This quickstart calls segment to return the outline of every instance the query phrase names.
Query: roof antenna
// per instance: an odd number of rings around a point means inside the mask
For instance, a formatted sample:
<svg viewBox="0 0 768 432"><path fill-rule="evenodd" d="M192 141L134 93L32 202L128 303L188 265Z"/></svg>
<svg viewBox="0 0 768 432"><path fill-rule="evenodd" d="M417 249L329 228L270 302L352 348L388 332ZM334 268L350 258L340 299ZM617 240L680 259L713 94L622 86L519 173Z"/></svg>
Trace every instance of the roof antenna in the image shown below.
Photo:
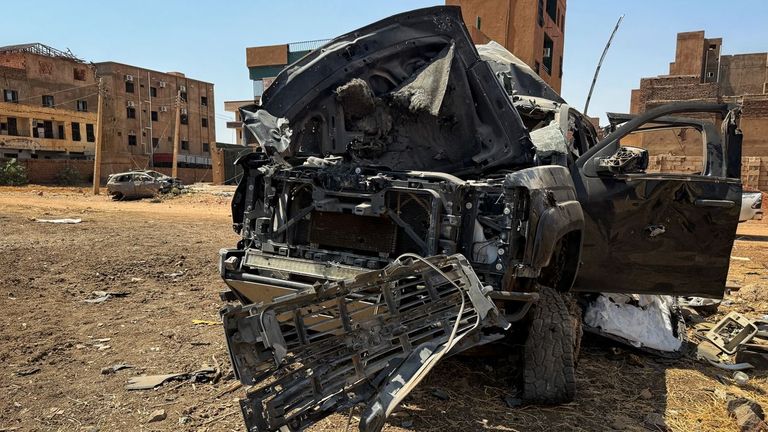
<svg viewBox="0 0 768 432"><path fill-rule="evenodd" d="M601 66L613 39L625 15L621 15L618 20L603 51L599 61L597 65L593 79L590 88L586 101L583 113L586 116L594 88L601 68Z"/></svg>

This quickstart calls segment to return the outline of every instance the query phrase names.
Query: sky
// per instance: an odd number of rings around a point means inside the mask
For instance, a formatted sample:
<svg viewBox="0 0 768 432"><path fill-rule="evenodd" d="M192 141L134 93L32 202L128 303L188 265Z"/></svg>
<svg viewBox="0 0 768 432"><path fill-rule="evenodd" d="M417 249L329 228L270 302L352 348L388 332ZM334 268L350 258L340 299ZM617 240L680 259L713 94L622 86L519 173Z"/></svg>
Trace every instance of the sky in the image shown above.
<svg viewBox="0 0 768 432"><path fill-rule="evenodd" d="M69 49L80 58L90 61L116 61L161 71L181 71L191 78L215 83L217 142L234 142L234 132L224 125L233 115L224 111L223 101L249 99L252 95L252 86L245 63L245 47L332 38L398 12L445 3L440 1L418 0L223 1L197 2L174 0L135 0L130 2L86 1L71 2L36 0L34 12L26 2L4 2L2 7L4 19L0 31L0 46L31 42L40 42L62 50ZM723 37L723 54L768 51L768 2L761 0L726 2L719 0L567 0L564 69L562 93L567 102L582 111L597 61L619 15L626 15L604 62L588 114L603 116L605 112L628 112L631 89L638 87L640 78L667 74L669 62L674 61L676 32L706 30L708 37Z"/></svg>

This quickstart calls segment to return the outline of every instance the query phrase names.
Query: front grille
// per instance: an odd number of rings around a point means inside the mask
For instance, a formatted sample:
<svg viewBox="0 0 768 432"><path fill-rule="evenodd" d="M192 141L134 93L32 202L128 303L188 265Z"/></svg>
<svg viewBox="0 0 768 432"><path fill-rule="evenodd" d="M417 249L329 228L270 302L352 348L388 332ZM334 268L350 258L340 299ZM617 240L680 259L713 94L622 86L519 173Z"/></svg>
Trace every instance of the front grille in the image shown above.
<svg viewBox="0 0 768 432"><path fill-rule="evenodd" d="M309 234L310 243L316 244L322 247L327 247L388 254L394 253L396 249L397 226L385 217L360 216L352 214L314 211L311 215L311 222Z"/></svg>

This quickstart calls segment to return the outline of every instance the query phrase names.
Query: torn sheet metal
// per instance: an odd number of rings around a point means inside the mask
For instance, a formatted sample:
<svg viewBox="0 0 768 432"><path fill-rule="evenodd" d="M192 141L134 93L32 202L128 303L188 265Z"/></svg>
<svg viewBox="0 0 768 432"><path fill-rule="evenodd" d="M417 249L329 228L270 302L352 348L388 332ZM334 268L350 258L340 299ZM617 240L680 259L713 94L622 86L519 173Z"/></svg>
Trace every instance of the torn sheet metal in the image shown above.
<svg viewBox="0 0 768 432"><path fill-rule="evenodd" d="M732 311L722 319L711 329L705 335L706 338L725 353L730 355L735 354L740 347L748 342L758 333L758 329L754 322L737 312Z"/></svg>
<svg viewBox="0 0 768 432"><path fill-rule="evenodd" d="M361 403L365 405L360 422L360 430L380 431L387 416L447 351L459 351L480 342L478 329L492 327L505 329L509 326L500 315L477 276L463 255L429 257L425 260L396 261L385 269L368 272L342 282L320 284L264 304L227 307L222 312L230 356L237 376L243 384L254 386L240 404L249 431L300 430L328 415Z"/></svg>
<svg viewBox="0 0 768 432"><path fill-rule="evenodd" d="M663 353L676 353L681 350L685 335L684 325L679 318L680 314L675 312L676 306L673 296L645 295L602 294L588 305L584 315L585 330L604 335L631 345L637 348Z"/></svg>

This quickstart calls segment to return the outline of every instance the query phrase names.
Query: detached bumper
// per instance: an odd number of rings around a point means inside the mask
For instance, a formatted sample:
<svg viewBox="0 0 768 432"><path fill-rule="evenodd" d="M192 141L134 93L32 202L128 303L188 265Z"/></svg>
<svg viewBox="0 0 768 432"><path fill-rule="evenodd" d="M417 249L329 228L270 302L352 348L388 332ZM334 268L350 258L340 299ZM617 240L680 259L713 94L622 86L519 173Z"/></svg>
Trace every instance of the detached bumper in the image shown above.
<svg viewBox="0 0 768 432"><path fill-rule="evenodd" d="M455 352L499 338L509 326L489 297L490 289L483 286L466 259L461 255L431 257L424 260L397 261L384 269L360 274L350 279L294 289L290 294L260 304L226 307L221 311L231 360L237 377L246 385L253 386L240 404L249 431L301 430L331 413L344 410L356 404L364 404L365 408L361 415L360 430L371 431L380 430L386 418L395 407L446 353Z"/></svg>

